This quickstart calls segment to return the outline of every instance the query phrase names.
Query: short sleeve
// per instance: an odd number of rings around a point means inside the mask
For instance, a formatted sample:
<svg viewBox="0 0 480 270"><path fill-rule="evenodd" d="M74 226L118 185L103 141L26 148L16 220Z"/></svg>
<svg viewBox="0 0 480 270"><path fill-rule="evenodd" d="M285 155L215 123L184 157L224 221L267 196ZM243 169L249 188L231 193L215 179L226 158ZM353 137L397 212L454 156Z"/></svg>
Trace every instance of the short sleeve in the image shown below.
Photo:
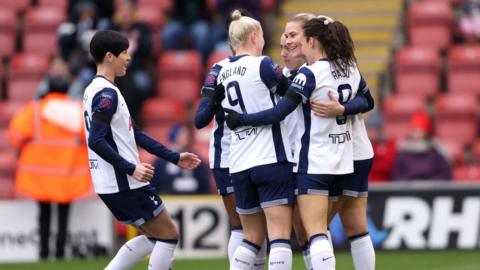
<svg viewBox="0 0 480 270"><path fill-rule="evenodd" d="M316 80L314 75L311 71L311 70L305 67L304 67L299 70L297 74L292 80L291 84L288 91L292 91L301 95L303 99L303 102L306 103L309 99L311 95L311 93L315 90L316 86Z"/></svg>
<svg viewBox="0 0 480 270"><path fill-rule="evenodd" d="M278 85L283 75L283 72L281 67L277 64L269 57L264 57L261 62L260 65L260 75L261 79L267 87L268 89L274 93L276 92L277 85Z"/></svg>
<svg viewBox="0 0 480 270"><path fill-rule="evenodd" d="M222 67L221 65L217 64L215 64L209 71L205 78L202 88L202 95L204 90L205 91L209 90L213 91L216 85L216 81L219 73Z"/></svg>
<svg viewBox="0 0 480 270"><path fill-rule="evenodd" d="M112 118L116 111L118 103L118 97L117 93L114 89L108 88L104 88L95 95L92 100L92 116L99 116L107 122L110 122Z"/></svg>

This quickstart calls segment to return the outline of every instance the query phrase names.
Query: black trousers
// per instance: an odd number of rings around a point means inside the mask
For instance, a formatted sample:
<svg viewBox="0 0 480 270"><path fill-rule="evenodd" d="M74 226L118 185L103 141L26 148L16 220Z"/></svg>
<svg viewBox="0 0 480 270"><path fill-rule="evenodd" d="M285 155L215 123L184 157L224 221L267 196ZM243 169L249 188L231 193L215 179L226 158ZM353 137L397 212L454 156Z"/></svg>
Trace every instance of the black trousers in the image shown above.
<svg viewBox="0 0 480 270"><path fill-rule="evenodd" d="M52 202L39 202L39 221L40 243L40 258L43 260L48 259L49 255L49 242L50 234L51 214ZM67 231L68 221L68 217L70 205L68 202L64 204L58 204L58 232L56 241L56 245L55 254L56 258L63 259L65 254L65 247Z"/></svg>

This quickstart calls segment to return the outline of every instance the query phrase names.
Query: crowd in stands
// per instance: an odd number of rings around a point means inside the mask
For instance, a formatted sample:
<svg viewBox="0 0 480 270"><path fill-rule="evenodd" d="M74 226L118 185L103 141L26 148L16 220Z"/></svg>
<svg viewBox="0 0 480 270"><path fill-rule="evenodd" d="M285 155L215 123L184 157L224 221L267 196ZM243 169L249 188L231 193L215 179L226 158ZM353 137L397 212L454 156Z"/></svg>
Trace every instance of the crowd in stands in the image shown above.
<svg viewBox="0 0 480 270"><path fill-rule="evenodd" d="M393 84L391 93L380 92L382 128L378 128L379 124L378 116L372 117L371 132L375 150L375 160L371 181L406 180L480 180L480 174L478 145L480 141L478 122L479 118L478 104L480 72L480 46L478 37L480 1L474 0L447 0L443 1L425 0L407 1L405 13L405 43L394 52L392 71Z"/></svg>
<svg viewBox="0 0 480 270"><path fill-rule="evenodd" d="M84 89L95 73L93 61L88 54L88 44L94 32L103 29L113 29L124 33L130 41L129 51L133 58L126 76L115 81L123 92L133 119L148 132L168 145L168 134L172 127L181 124L190 129L191 115L199 98L199 90L204 73L213 63L229 54L226 29L228 14L235 8L243 8L250 11L253 16L263 21L266 13L274 13L280 1L168 0L18 0L2 2L0 12L0 56L2 60L0 67L0 132L5 133L9 120L19 106L34 98L40 98L48 93L50 78L59 75L67 76L70 82L68 93L74 99L81 99ZM393 53L392 93L378 91L380 103L375 111L369 114L367 124L375 152L375 162L370 181L476 179L480 179L480 149L478 105L480 88L480 0L407 0L405 12L405 43ZM4 140L0 140L0 186L12 186L16 160L15 150ZM192 137L188 145L207 159L208 143L208 131L191 131ZM0 197L11 197L10 188L0 188ZM141 151L142 158L152 159ZM427 166L433 166L431 173L427 172ZM440 172L439 164L446 168ZM273 23L262 21L265 25ZM269 32L267 27L267 45Z"/></svg>
<svg viewBox="0 0 480 270"><path fill-rule="evenodd" d="M15 1L2 1L0 12L0 57L2 61L0 67L0 108L1 134L5 134L10 120L18 109L32 99L40 99L49 94L51 78L62 76L69 79L68 93L72 99L82 99L84 90L95 74L95 65L88 52L90 39L97 30L111 29L119 31L127 36L130 44L129 51L132 59L126 76L115 81L123 93L134 121L167 145L175 143L167 138L172 127L184 126L190 134L187 147L201 153L204 161L208 161L208 131L194 131L189 120L199 98L203 75L212 63L228 55L230 50L227 42L226 21L229 13L236 8L245 8L260 19L265 12L274 12L275 1L261 1L185 0L179 1L163 0L19 0ZM4 140L0 140L0 191L0 197L14 197L14 177L17 159L16 150ZM211 182L204 183L204 172L200 172L201 193L216 191ZM153 159L147 154L141 151L142 159Z"/></svg>

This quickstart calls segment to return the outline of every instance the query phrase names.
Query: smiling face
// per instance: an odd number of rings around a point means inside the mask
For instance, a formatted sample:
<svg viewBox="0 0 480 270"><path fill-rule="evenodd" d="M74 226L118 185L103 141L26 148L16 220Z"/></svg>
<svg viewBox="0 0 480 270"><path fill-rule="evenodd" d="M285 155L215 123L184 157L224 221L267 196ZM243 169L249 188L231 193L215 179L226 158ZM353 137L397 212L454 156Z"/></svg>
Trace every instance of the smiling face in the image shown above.
<svg viewBox="0 0 480 270"><path fill-rule="evenodd" d="M300 50L298 47L293 50L290 50L286 45L286 39L287 39L285 35L282 35L280 42L280 49L281 57L283 61L285 66L290 70L295 70L299 68L304 62L303 58L299 56L299 52Z"/></svg>
<svg viewBox="0 0 480 270"><path fill-rule="evenodd" d="M301 48L301 42L304 37L302 26L302 23L298 21L291 21L286 24L285 28L286 46L287 46L289 50L294 51Z"/></svg>

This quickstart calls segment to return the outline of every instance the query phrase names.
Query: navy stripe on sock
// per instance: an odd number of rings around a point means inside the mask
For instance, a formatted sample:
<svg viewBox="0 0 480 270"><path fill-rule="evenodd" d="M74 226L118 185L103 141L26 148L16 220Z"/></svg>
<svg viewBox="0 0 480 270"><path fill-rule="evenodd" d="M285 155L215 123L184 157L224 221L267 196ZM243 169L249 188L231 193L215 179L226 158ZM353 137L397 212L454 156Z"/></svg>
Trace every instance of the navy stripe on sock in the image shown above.
<svg viewBox="0 0 480 270"><path fill-rule="evenodd" d="M261 247L245 239L243 239L242 242L243 242L242 244L248 248L253 249L251 250L255 252L256 253L258 253L261 248Z"/></svg>
<svg viewBox="0 0 480 270"><path fill-rule="evenodd" d="M351 242L358 239L366 236L370 234L369 233L367 230L367 232L359 234L349 237L348 238L350 242Z"/></svg>
<svg viewBox="0 0 480 270"><path fill-rule="evenodd" d="M277 247L282 247L291 248L291 241L287 239L276 239L269 242L270 246L270 248Z"/></svg>
<svg viewBox="0 0 480 270"><path fill-rule="evenodd" d="M320 234L316 234L311 237L310 238L309 243L313 243L314 240L318 238L324 238L328 240L328 236L327 235L323 233L318 233Z"/></svg>
<svg viewBox="0 0 480 270"><path fill-rule="evenodd" d="M231 231L238 231L238 230L242 231L243 229L244 228L240 225L241 226L237 226L231 227Z"/></svg>
<svg viewBox="0 0 480 270"><path fill-rule="evenodd" d="M178 239L163 239L151 237L147 237L150 241L154 242L158 241L176 245L178 243Z"/></svg>

